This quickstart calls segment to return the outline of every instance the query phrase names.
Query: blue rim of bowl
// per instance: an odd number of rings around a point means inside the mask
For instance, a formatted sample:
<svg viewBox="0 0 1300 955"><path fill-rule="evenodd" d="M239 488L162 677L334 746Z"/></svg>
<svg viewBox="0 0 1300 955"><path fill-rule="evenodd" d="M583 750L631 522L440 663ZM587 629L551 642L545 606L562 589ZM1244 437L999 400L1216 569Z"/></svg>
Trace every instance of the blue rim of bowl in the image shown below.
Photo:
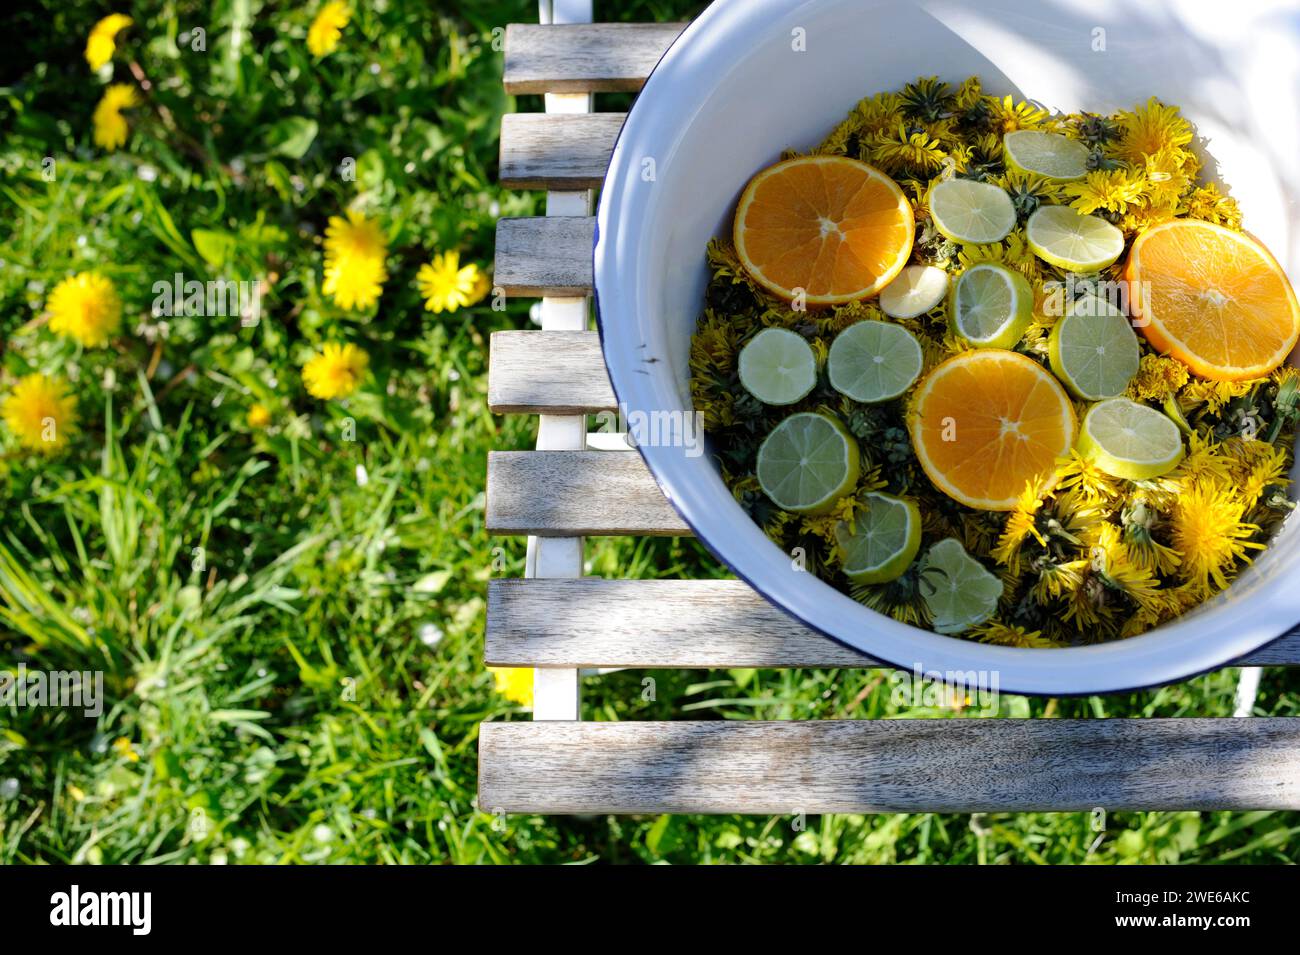
<svg viewBox="0 0 1300 955"><path fill-rule="evenodd" d="M764 588L735 566L700 531L697 521L663 482L644 449L637 444L637 450L660 491L689 528L697 541L716 559L770 604L812 631L862 657L865 663L882 666L905 672L913 672L915 667L874 656L819 626L770 596ZM998 686L998 692L1024 696L1077 698L1138 692L1181 683L1237 664L1238 660L1280 641L1292 632L1287 630L1226 661L1153 682L1102 690L1057 690L1049 692ZM611 165L628 126L641 103L641 94L664 62L680 45L710 20L714 11L725 4L725 0L714 0L699 16L688 24L659 57L629 110L611 148ZM599 300L599 289L596 282L601 241L600 223L607 198L608 166L594 220L592 247L592 294L598 337L607 370L610 366L604 325ZM617 406L623 404L615 376L608 374ZM923 676L943 671L920 668Z"/></svg>

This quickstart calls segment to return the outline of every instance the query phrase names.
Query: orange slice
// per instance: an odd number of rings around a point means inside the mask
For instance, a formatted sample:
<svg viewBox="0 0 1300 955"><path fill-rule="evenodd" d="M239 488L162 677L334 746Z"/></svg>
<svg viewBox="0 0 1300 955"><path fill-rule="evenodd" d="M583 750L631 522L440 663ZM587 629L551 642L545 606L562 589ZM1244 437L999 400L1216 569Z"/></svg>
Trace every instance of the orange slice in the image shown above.
<svg viewBox="0 0 1300 955"><path fill-rule="evenodd" d="M1030 480L1048 480L1055 469L1055 460L1068 453L1074 442L1078 424L1067 392L1042 365L1018 353L995 349L975 349L950 358L935 368L919 386L907 418L913 446L924 471L939 489L966 506L986 510L1011 510Z"/></svg>
<svg viewBox="0 0 1300 955"><path fill-rule="evenodd" d="M1251 236L1195 219L1177 219L1148 228L1134 241L1126 266L1132 314L1140 318L1139 329L1157 350L1180 359L1201 377L1216 380L1236 380L1260 377L1282 364L1300 337L1300 306L1283 269L1266 249Z"/></svg>
<svg viewBox="0 0 1300 955"><path fill-rule="evenodd" d="M735 220L734 241L739 258L755 280L786 301L796 300L801 290L807 305L836 305L874 295L896 277L908 261L914 240L914 213L905 195L894 181L873 166L845 157L804 157L781 162L762 171L751 180L740 198Z"/></svg>

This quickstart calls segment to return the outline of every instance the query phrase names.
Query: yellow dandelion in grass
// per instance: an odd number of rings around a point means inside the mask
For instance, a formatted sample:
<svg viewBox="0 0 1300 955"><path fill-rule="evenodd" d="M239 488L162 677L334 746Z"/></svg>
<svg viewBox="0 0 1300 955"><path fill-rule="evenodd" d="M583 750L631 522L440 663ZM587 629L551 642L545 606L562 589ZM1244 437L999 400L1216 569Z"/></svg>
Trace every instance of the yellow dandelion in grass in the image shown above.
<svg viewBox="0 0 1300 955"><path fill-rule="evenodd" d="M18 381L11 393L0 404L0 415L23 447L51 453L63 448L76 425L76 399L67 393L66 385L60 380L37 373L28 375Z"/></svg>
<svg viewBox="0 0 1300 955"><path fill-rule="evenodd" d="M1083 214L1091 214L1101 210L1116 213L1123 213L1131 206L1136 206L1141 202L1145 186L1141 173L1134 174L1124 169L1098 170L1088 172L1082 180L1065 184L1064 191L1070 198L1070 205Z"/></svg>
<svg viewBox="0 0 1300 955"><path fill-rule="evenodd" d="M533 672L530 668L507 667L487 667L488 671L493 674L495 691L523 708L531 708L534 700Z"/></svg>
<svg viewBox="0 0 1300 955"><path fill-rule="evenodd" d="M258 403L251 406L247 413L246 420L249 427L255 429L262 429L267 427L271 421L271 412L263 405Z"/></svg>
<svg viewBox="0 0 1300 955"><path fill-rule="evenodd" d="M331 216L326 230L323 292L344 309L368 309L376 303L382 293L382 286L388 276L386 270L387 239L377 223L356 210L348 210L346 218Z"/></svg>
<svg viewBox="0 0 1300 955"><path fill-rule="evenodd" d="M119 32L131 25L133 21L129 16L113 13L99 20L92 29L88 37L84 53L85 58L91 69L96 71L111 60L116 50L116 37Z"/></svg>
<svg viewBox="0 0 1300 955"><path fill-rule="evenodd" d="M341 39L342 30L350 23L351 12L347 4L338 0L332 0L320 9L310 26L307 37L307 46L312 55L319 58L330 54L337 48Z"/></svg>
<svg viewBox="0 0 1300 955"><path fill-rule="evenodd" d="M329 343L303 367L303 379L309 393L314 397L324 400L348 397L357 391L365 377L369 363L369 357L365 351L351 344Z"/></svg>
<svg viewBox="0 0 1300 955"><path fill-rule="evenodd" d="M98 273L82 272L64 279L54 288L47 302L47 309L50 315L49 326L53 332L73 338L85 347L92 348L104 345L119 328L121 319L121 302L111 281Z"/></svg>
<svg viewBox="0 0 1300 955"><path fill-rule="evenodd" d="M107 89L94 110L93 117L94 132L93 137L95 144L110 151L114 151L125 144L129 131L129 125L121 111L140 105L140 100L134 88L127 84L112 84Z"/></svg>
<svg viewBox="0 0 1300 955"><path fill-rule="evenodd" d="M1249 540L1258 530L1258 526L1243 521L1244 506L1226 486L1209 478L1188 482L1175 502L1171 516L1171 543L1181 557L1180 574L1190 588L1204 595L1226 587L1238 561L1249 562L1249 551L1263 548L1263 544Z"/></svg>
<svg viewBox="0 0 1300 955"><path fill-rule="evenodd" d="M1117 118L1119 136L1113 147L1114 155L1136 165L1142 164L1146 156L1159 153L1164 150L1180 151L1194 138L1191 124L1182 117L1177 107L1165 106L1153 96L1146 104L1132 111L1119 111Z"/></svg>
<svg viewBox="0 0 1300 955"><path fill-rule="evenodd" d="M140 758L138 753L129 739L125 737L119 737L113 742L112 747L117 754L125 758L130 762L138 762Z"/></svg>
<svg viewBox="0 0 1300 955"><path fill-rule="evenodd" d="M489 292L490 286L487 276L473 263L461 266L459 252L453 251L433 255L432 261L421 266L416 277L421 296L425 299L425 309L431 313L453 312L460 308L475 305Z"/></svg>

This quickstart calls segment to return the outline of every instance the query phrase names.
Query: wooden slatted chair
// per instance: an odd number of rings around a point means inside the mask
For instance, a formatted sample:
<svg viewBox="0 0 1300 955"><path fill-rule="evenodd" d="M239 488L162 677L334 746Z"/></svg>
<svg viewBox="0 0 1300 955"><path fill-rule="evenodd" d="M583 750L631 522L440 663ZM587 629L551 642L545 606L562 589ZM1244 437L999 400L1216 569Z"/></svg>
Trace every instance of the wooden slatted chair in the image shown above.
<svg viewBox="0 0 1300 955"><path fill-rule="evenodd" d="M541 416L536 451L492 453L488 464L486 522L495 535L530 535L526 578L489 582L485 662L493 666L535 668L534 722L488 722L481 726L479 807L488 812L591 813L733 813L1075 810L1300 809L1300 718L582 722L578 685L582 668L867 667L873 662L803 627L738 581L583 579L583 537L601 535L686 535L691 532L663 497L639 454L589 449L585 415L615 408L596 332L589 329L593 229L590 190L601 183L624 114L591 114L592 92L638 90L681 25L591 25L589 0L543 2L541 25L511 25L506 32L504 83L508 93L545 93L547 113L505 116L501 133L500 179L510 188L547 190L546 217L502 220L497 229L496 284L511 296L542 297L540 330L497 332L490 343L489 404L494 412ZM1250 667L1300 664L1300 628L1237 664Z"/></svg>

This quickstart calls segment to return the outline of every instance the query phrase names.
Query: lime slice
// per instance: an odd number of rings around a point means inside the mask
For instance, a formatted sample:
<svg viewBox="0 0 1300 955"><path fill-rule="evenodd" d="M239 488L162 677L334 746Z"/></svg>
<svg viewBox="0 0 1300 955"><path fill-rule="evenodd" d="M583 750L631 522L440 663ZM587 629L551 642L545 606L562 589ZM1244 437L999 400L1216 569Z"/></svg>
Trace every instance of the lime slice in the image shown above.
<svg viewBox="0 0 1300 955"><path fill-rule="evenodd" d="M1110 475L1127 480L1146 480L1163 474L1175 467L1185 455L1180 430L1169 417L1150 407L1124 398L1112 398L1094 405L1084 417L1076 448L1082 456Z"/></svg>
<svg viewBox="0 0 1300 955"><path fill-rule="evenodd" d="M1095 400L1123 395L1139 367L1139 344L1129 320L1110 303L1094 295L1086 295L1067 307L1066 313L1055 325L1049 339L1049 361L1052 370L1076 398Z"/></svg>
<svg viewBox="0 0 1300 955"><path fill-rule="evenodd" d="M757 457L757 478L763 490L777 506L795 513L820 513L829 510L839 498L851 492L856 485L860 474L860 454L855 440L839 421L823 414L803 412L791 415L778 424L760 446Z"/></svg>
<svg viewBox="0 0 1300 955"><path fill-rule="evenodd" d="M1017 271L996 263L980 263L965 270L958 279L952 296L951 321L954 332L975 347L1010 349L1019 341L1032 319L1033 291L1027 280Z"/></svg>
<svg viewBox="0 0 1300 955"><path fill-rule="evenodd" d="M1059 134L1033 130L1021 130L1008 133L1004 138L1005 161L1008 166L1021 172L1036 174L1054 180L1066 181L1082 179L1087 172L1090 150L1081 143Z"/></svg>
<svg viewBox="0 0 1300 955"><path fill-rule="evenodd" d="M1011 232L1016 223L1016 214L1011 200L1005 191L991 184L964 179L950 179L936 185L931 191L929 204L931 216L938 231L952 241L964 244L986 244L1000 241Z"/></svg>
<svg viewBox="0 0 1300 955"><path fill-rule="evenodd" d="M742 386L760 401L770 405L786 405L795 403L807 395L815 386L817 374L816 361L811 347L801 335L785 329L767 328L755 335L742 349L739 356L739 374Z"/></svg>
<svg viewBox="0 0 1300 955"><path fill-rule="evenodd" d="M1049 264L1068 271L1079 272L1091 272L1100 270L1114 263L1124 250L1124 235L1117 227L1094 215L1083 215L1068 206L1040 206L1028 219L1026 225L1026 240L1032 251Z"/></svg>
<svg viewBox="0 0 1300 955"><path fill-rule="evenodd" d="M894 318L913 318L921 315L938 305L947 294L949 282L947 272L939 267L921 265L911 265L904 268L900 274L879 293L879 305L885 314Z"/></svg>
<svg viewBox="0 0 1300 955"><path fill-rule="evenodd" d="M844 573L855 583L866 584L884 583L900 577L916 557L921 541L921 516L916 504L893 496L873 492L864 497L870 508L856 518L852 531L844 521L836 526L835 533Z"/></svg>
<svg viewBox="0 0 1300 955"><path fill-rule="evenodd" d="M903 394L920 375L923 365L922 349L915 336L903 327L882 321L865 320L849 327L837 335L830 348L827 365L829 381L834 389L855 401L873 403L894 399Z"/></svg>
<svg viewBox="0 0 1300 955"><path fill-rule="evenodd" d="M920 571L920 592L931 614L933 629L939 633L957 634L993 616L1003 592L1001 580L968 554L957 538L948 537L933 545L924 558Z"/></svg>

